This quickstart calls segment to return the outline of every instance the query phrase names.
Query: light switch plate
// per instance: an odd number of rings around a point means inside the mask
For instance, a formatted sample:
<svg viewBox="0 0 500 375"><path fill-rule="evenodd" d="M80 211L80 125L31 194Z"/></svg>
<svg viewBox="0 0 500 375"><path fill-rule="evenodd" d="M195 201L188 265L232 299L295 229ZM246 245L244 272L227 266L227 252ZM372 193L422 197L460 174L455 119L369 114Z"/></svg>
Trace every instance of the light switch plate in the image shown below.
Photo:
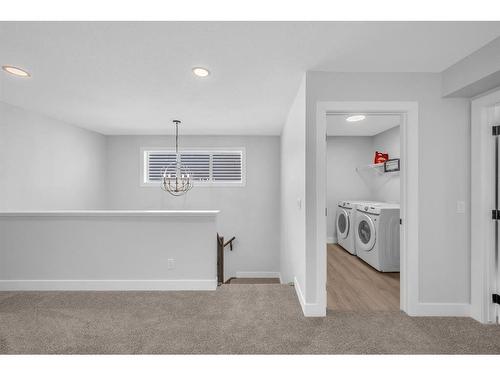
<svg viewBox="0 0 500 375"><path fill-rule="evenodd" d="M167 264L167 268L170 269L174 269L175 267L175 259L168 259Z"/></svg>

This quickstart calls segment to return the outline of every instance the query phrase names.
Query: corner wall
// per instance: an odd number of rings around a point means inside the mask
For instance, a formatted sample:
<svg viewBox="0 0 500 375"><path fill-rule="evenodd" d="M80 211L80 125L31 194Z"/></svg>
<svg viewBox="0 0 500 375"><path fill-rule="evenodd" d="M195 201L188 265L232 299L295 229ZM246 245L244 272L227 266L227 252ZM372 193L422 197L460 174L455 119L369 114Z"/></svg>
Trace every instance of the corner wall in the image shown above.
<svg viewBox="0 0 500 375"><path fill-rule="evenodd" d="M316 244L316 212L324 208L308 204L314 202L317 189L315 175L324 171L316 171L316 102L329 101L417 101L419 106L419 241L419 302L435 311L449 307L448 313L465 311L470 302L470 253L469 238L470 232L468 214L457 213L457 201L466 201L466 213L470 208L469 176L470 168L468 161L470 134L469 103L467 99L442 99L441 94L441 75L433 73L341 73L307 72L306 130L307 164L306 194L307 198L306 263L306 303L316 303L316 292L318 288L315 272L318 247L324 244Z"/></svg>
<svg viewBox="0 0 500 375"><path fill-rule="evenodd" d="M298 90L297 94L289 112L281 134L281 250L280 254L282 283L295 282L295 286L300 301L303 307L305 302L305 289L306 285L305 272L305 231L306 221L305 182L306 170L305 159L306 151L305 146L306 84L305 76Z"/></svg>
<svg viewBox="0 0 500 375"><path fill-rule="evenodd" d="M106 192L106 136L90 131L32 112L7 104L0 101L0 210L23 210L96 209L103 208Z"/></svg>

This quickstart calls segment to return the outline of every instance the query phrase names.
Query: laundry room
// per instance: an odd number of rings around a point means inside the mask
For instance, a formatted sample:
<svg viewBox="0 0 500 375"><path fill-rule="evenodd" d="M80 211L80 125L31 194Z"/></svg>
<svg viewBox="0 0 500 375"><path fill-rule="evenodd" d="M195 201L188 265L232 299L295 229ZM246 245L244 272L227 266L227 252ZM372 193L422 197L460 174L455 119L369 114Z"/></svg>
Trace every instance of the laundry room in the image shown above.
<svg viewBox="0 0 500 375"><path fill-rule="evenodd" d="M401 114L381 113L336 113L327 115L327 309L339 311L399 311L400 302L400 208L401 186L400 180L401 162L401 124L404 119Z"/></svg>

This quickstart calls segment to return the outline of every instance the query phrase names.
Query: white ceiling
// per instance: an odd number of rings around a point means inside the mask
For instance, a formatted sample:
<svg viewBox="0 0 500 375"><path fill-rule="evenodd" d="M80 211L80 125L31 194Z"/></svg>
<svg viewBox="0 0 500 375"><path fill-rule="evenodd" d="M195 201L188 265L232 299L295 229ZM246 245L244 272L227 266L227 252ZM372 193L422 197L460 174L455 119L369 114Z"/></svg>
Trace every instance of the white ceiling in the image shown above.
<svg viewBox="0 0 500 375"><path fill-rule="evenodd" d="M387 130L400 125L400 115L380 114L366 114L366 118L364 120L356 122L347 122L346 118L352 114L329 114L327 117L327 136L373 136Z"/></svg>
<svg viewBox="0 0 500 375"><path fill-rule="evenodd" d="M393 72L439 72L500 35L500 22L285 22L0 22L0 65L8 64L23 67L31 72L32 78L23 80L0 73L0 100L106 134L163 134L172 132L171 119L178 118L184 121L183 134L279 134L303 73L307 70ZM212 75L203 81L190 73L193 66L203 66L211 69Z"/></svg>

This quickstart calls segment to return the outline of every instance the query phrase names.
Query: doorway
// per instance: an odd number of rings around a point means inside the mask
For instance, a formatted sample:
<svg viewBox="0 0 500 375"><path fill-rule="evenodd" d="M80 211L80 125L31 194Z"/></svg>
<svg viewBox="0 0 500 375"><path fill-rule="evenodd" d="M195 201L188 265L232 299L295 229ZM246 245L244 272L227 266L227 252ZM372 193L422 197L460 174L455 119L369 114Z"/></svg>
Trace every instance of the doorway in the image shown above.
<svg viewBox="0 0 500 375"><path fill-rule="evenodd" d="M398 113L340 113L336 112L327 114L327 298L327 309L333 311L400 311L400 206L401 188L400 177L401 155L401 125L404 117Z"/></svg>
<svg viewBox="0 0 500 375"><path fill-rule="evenodd" d="M318 102L316 116L316 168L319 173L315 174L315 183L317 187L315 199L317 209L315 223L316 235L315 239L317 256L315 260L316 274L316 288L319 306L324 306L325 312L327 305L327 252L325 244L327 240L327 215L319 207L327 207L327 118L329 114L361 113L380 114L397 114L401 116L400 135L401 144L400 171L400 216L401 220L400 233L400 266L399 309L410 315L419 315L421 308L419 301L418 262L419 258L418 225L418 204L419 200L418 177L418 104L414 102L364 102Z"/></svg>

